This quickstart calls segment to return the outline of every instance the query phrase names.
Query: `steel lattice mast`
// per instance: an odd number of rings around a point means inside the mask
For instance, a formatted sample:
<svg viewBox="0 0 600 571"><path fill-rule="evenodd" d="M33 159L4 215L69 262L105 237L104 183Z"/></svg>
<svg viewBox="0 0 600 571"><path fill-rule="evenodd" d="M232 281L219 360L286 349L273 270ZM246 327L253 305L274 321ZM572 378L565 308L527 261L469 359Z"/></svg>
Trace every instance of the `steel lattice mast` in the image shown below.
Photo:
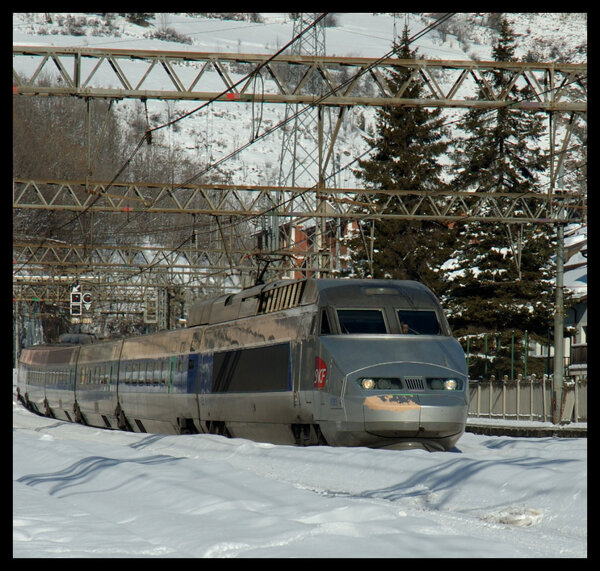
<svg viewBox="0 0 600 571"><path fill-rule="evenodd" d="M307 186L314 187L315 191L302 199L313 203L316 210L323 211L321 198L328 171L333 175L334 161L326 161L325 150L333 145L333 126L330 108L317 105L299 114L300 103L286 103L285 119L294 118L285 125L283 131L279 170L279 186ZM321 21L291 47L291 55L322 57L326 55L325 19ZM323 96L329 89L319 74L311 74L307 80L305 71L292 65L288 70L288 82L293 88L293 94L310 93L318 98ZM296 225L300 220L290 219L282 225L279 211L275 211L271 217L270 231L272 248L278 251L282 246L282 240L292 251L296 243ZM318 18L318 13L298 13L294 23L293 38ZM317 252L323 252L322 240L326 225L325 218L317 222L313 221L315 238L313 245ZM275 204L282 204L290 200L292 211L295 207L295 199L278 192ZM319 255L317 259L317 267L322 271L326 264L324 256Z"/></svg>

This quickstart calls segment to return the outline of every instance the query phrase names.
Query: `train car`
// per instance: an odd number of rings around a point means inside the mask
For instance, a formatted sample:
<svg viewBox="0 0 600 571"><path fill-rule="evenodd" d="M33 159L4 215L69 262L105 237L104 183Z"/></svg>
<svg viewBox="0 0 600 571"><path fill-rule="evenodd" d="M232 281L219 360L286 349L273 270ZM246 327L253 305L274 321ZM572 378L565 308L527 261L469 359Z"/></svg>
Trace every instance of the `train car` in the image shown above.
<svg viewBox="0 0 600 571"><path fill-rule="evenodd" d="M45 370L44 397L43 403L45 414L62 420L75 421L80 421L78 414L74 390L75 384L77 360L81 347L80 343L82 338L78 336L75 344L63 342L62 346L42 349L40 355L44 355L43 366ZM34 402L39 401L34 396Z"/></svg>
<svg viewBox="0 0 600 571"><path fill-rule="evenodd" d="M77 355L76 372L74 382L73 408L76 415L76 420L93 426L99 426L109 428L119 428L118 399L117 392L121 350L123 345L123 340L110 340L112 341L87 343L81 346ZM124 424L120 427L125 428Z"/></svg>
<svg viewBox="0 0 600 571"><path fill-rule="evenodd" d="M387 447L395 448L422 447L431 450L450 450L464 432L468 407L465 353L452 334L437 298L427 287L413 281L309 279L283 280L196 303L191 309L186 328L126 339L88 344L75 349L35 347L22 351L18 388L31 410L97 426L158 433L211 433L279 444ZM57 406L56 394L48 401L50 361L64 361L61 371L71 367L76 359L74 386L61 385L63 406ZM67 413L70 404L77 417Z"/></svg>
<svg viewBox="0 0 600 571"><path fill-rule="evenodd" d="M39 346L24 350L21 355L18 370L18 374L17 395L28 408L34 412L46 414L50 415L47 405L46 396L46 380L48 365L48 360L50 349L44 346Z"/></svg>
<svg viewBox="0 0 600 571"><path fill-rule="evenodd" d="M121 424L126 423L135 431L172 434L190 432L199 432L198 427L199 422L196 392L198 353L192 350L192 339L197 331L193 328L158 333L124 340L120 361L118 391L120 413L122 417Z"/></svg>

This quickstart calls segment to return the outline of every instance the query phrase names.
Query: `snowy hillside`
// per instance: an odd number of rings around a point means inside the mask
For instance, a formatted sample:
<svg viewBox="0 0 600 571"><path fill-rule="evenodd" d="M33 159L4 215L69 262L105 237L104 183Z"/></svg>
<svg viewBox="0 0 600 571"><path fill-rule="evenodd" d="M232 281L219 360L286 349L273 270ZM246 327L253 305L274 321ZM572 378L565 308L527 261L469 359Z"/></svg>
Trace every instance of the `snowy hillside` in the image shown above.
<svg viewBox="0 0 600 571"><path fill-rule="evenodd" d="M109 23L98 14L13 13L13 43L24 45L84 45L92 47L137 47L149 49L258 53L273 53L291 39L293 26L289 13L261 13L252 18L247 14L234 15L238 20L183 14L158 14L145 26L134 24L115 14ZM504 13L519 38L520 47L516 55L520 58L529 52L540 54L539 61L587 62L587 13ZM381 56L389 50L395 32L400 33L406 22L412 34L434 21L435 16L431 14L335 13L333 25L327 28L326 41L326 55L373 57ZM441 30L435 30L415 43L423 57L435 59L489 59L491 54L490 46L496 38L494 30L490 28L489 13L456 13ZM178 41L153 39L161 29L173 29L182 40Z"/></svg>
<svg viewBox="0 0 600 571"><path fill-rule="evenodd" d="M13 15L13 44L20 45L83 46L96 47L211 52L274 53L293 38L293 21L287 13L263 13L241 20L227 20L182 14L162 14L150 19L148 26L134 24L115 14L108 22L97 14L69 14L19 13ZM186 154L199 165L211 164L250 140L253 134L252 110L248 104L215 104L177 124L177 128L157 134L157 143ZM326 28L326 55L379 57L390 51L395 34L401 34L406 23L412 36L434 21L434 14L401 14L340 13L333 15L333 26ZM508 18L519 38L518 58L529 54L541 61L579 62L587 60L587 14L507 14ZM430 59L491 60L491 47L498 35L489 25L489 14L458 13L442 26L424 35L413 44L419 56ZM231 178L232 183L257 184L273 184L277 182L281 149L281 129L218 167L220 171ZM375 126L375 108L352 108L348 114L337 144L342 166L368 149L362 136ZM153 127L198 107L197 102L170 102L148 101L148 111ZM126 123L130 124L145 113L141 102L122 101L116 106ZM265 130L282 120L284 105L263 105L262 126ZM342 172L338 185L348 187L358 186L350 168ZM178 37L180 41L161 40L155 37Z"/></svg>

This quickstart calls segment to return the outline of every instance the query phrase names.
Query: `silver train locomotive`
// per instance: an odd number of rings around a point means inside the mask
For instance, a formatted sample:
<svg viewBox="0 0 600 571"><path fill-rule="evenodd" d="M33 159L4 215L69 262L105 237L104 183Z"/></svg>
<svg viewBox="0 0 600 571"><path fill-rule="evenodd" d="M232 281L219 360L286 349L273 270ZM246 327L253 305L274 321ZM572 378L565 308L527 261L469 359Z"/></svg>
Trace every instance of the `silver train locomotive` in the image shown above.
<svg viewBox="0 0 600 571"><path fill-rule="evenodd" d="M130 338L95 342L83 335L66 337L57 345L35 346L22 350L18 375L17 395L33 412L94 426L143 432L179 434L210 433L280 444L385 447L397 448L422 447L431 450L450 450L464 432L468 408L466 362L462 347L451 335L448 323L434 294L422 284L411 281L310 279L284 280L254 287L193 305L186 328Z"/></svg>

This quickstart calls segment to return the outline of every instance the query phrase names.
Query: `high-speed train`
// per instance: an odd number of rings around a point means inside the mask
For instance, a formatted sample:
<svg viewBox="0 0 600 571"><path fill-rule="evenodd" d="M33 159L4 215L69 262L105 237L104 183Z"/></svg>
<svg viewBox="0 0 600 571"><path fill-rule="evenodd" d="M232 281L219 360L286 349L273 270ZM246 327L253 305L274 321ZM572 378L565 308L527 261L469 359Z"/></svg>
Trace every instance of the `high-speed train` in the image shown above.
<svg viewBox="0 0 600 571"><path fill-rule="evenodd" d="M415 281L327 279L282 280L245 289L237 293L193 304L186 328L129 338L98 341L86 335L65 335L58 344L23 348L19 363L17 395L30 410L55 418L100 427L141 432L175 434L208 433L280 444L385 447L396 448L421 447L430 450L450 450L465 430L468 405L468 388L465 355L459 343L453 338L439 302L428 288Z"/></svg>

